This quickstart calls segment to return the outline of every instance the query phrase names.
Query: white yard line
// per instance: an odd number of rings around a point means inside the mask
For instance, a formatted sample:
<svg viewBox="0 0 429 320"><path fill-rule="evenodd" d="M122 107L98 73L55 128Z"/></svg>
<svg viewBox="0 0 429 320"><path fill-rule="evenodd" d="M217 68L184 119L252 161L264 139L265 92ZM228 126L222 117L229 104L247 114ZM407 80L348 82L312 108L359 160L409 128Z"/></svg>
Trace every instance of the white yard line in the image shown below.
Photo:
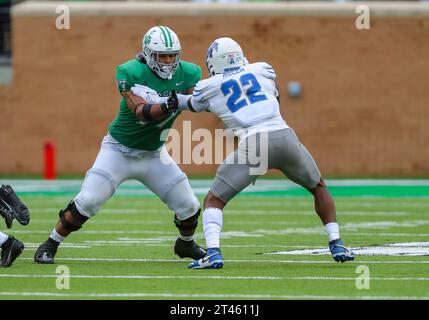
<svg viewBox="0 0 429 320"><path fill-rule="evenodd" d="M156 259L134 258L55 258L56 262L69 261L84 261L107 262L167 262L184 263L190 261L186 261L177 259ZM285 263L308 264L330 264L335 265L335 262L332 260L270 260L266 259L262 260L251 260L245 259L239 260L235 259L235 260L226 259L225 262L228 263ZM348 262L348 264L429 264L429 260L418 261L414 260L390 261L364 260L357 260L352 262ZM35 260L32 258L20 258L20 260Z"/></svg>
<svg viewBox="0 0 429 320"><path fill-rule="evenodd" d="M422 237L429 238L429 233L411 233L413 232L407 233L388 233L384 232L384 233L379 232L381 233L374 232L376 233L359 232L353 231L355 232L350 231L346 232L351 235L368 236L382 236L401 237L414 237L414 236L418 237Z"/></svg>
<svg viewBox="0 0 429 320"><path fill-rule="evenodd" d="M246 216L263 215L314 215L316 214L314 210L308 210L305 208L283 208L280 210L271 210L257 209L247 210L242 208L230 209L226 210L227 215L242 215ZM355 211L339 210L339 215L348 216L408 216L416 213L402 211L371 211L365 210ZM140 215L143 217L148 213L152 213L169 214L168 210L142 208L135 209L103 209L99 212L102 214L123 215ZM58 208L38 208L32 207L32 212L43 213L57 213ZM119 223L117 221L124 221L129 223L129 220L116 220L108 221L101 221L103 223ZM52 219L39 219L35 222L52 222ZM158 221L154 223L162 223ZM100 222L101 219L96 220ZM148 221L144 223L150 223Z"/></svg>
<svg viewBox="0 0 429 320"><path fill-rule="evenodd" d="M77 233L82 234L106 234L108 235L113 234L117 235L138 234L164 234L166 235L170 233L163 231L141 230L81 230ZM13 233L16 234L44 234L49 235L50 231L46 230L14 230Z"/></svg>
<svg viewBox="0 0 429 320"><path fill-rule="evenodd" d="M211 279L232 280L305 280L328 280L351 281L356 281L356 277L326 277L314 276L292 277L257 276L180 276L175 275L173 276L145 275L69 275L69 278L101 279L202 279L207 280ZM47 274L40 275L34 274L0 274L0 278L58 278L58 275L54 274L51 275ZM429 281L429 278L421 277L417 278L411 277L370 277L371 280L384 281Z"/></svg>
<svg viewBox="0 0 429 320"><path fill-rule="evenodd" d="M222 234L224 236L244 237L246 234L250 237L269 235L298 234L302 235L302 236L318 234L324 234L325 232L322 227L315 227L290 228L277 230L257 230L245 232L243 231L227 231ZM78 234L99 234L114 235L145 234L153 234L176 237L176 235L172 233L174 232L150 230L80 230ZM372 232L364 232L353 230L347 231L347 235L384 236L405 236L429 237L429 233L415 233L411 232L407 233L402 232L400 233ZM14 230L13 234L40 234L49 235L49 230Z"/></svg>
<svg viewBox="0 0 429 320"><path fill-rule="evenodd" d="M100 279L211 279L234 280L282 280L282 277L256 276L176 276L178 275L170 276L146 275L70 275L69 278L77 278ZM0 274L0 278L57 278L59 275L37 275L33 274L29 275L21 274Z"/></svg>
<svg viewBox="0 0 429 320"><path fill-rule="evenodd" d="M381 300L428 300L429 296L350 296L306 295L274 295L252 294L207 294L203 293L195 294L154 293L72 293L40 292L0 292L0 296L10 296L33 297L52 297L79 298L83 297L92 298L148 298L152 297L163 298L178 298L187 299L196 298L229 299L329 299L338 299L342 300L346 299Z"/></svg>

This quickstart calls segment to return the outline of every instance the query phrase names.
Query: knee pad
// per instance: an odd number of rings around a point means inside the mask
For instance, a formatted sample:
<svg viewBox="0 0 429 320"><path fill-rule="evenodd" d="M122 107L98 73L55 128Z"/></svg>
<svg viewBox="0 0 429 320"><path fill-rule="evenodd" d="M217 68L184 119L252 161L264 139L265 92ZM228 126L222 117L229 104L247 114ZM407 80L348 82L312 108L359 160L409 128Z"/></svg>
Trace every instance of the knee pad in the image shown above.
<svg viewBox="0 0 429 320"><path fill-rule="evenodd" d="M60 210L59 214L60 220L61 223L63 228L70 231L74 231L79 230L82 226L82 224L86 222L88 219L88 217L84 216L79 212L74 203L74 201L70 201L70 202L64 209ZM68 210L71 214L73 218L75 223L70 223L70 222L66 220L65 214Z"/></svg>
<svg viewBox="0 0 429 320"><path fill-rule="evenodd" d="M174 209L175 213L180 220L186 220L191 217L195 215L199 215L199 213L201 209L199 200L192 194L192 196L189 196L184 200L179 208L175 210Z"/></svg>
<svg viewBox="0 0 429 320"><path fill-rule="evenodd" d="M200 215L201 211L199 208L198 210L195 214L188 218L184 220L182 220L178 219L177 215L175 215L174 220L174 222L176 226L179 230L187 231L190 230L194 230L197 228L198 224L198 218Z"/></svg>

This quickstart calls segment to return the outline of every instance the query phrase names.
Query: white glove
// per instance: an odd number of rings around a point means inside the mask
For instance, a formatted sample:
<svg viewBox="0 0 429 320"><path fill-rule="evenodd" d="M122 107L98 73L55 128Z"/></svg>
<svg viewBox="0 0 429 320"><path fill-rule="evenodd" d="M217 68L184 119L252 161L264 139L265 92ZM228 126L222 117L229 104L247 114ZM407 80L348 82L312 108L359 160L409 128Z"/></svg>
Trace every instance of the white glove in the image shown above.
<svg viewBox="0 0 429 320"><path fill-rule="evenodd" d="M135 84L131 89L132 92L136 95L142 98L147 102L151 104L156 104L166 102L163 100L167 100L165 98L163 99L160 97L156 91L146 86Z"/></svg>

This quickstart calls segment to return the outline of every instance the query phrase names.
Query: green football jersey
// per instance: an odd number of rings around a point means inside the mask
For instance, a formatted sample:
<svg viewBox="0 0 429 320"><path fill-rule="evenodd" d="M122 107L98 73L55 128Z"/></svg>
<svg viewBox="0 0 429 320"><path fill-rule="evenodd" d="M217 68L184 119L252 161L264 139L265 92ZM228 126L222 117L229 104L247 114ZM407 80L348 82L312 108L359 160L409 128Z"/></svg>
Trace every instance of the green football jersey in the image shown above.
<svg viewBox="0 0 429 320"><path fill-rule="evenodd" d="M189 89L195 86L201 77L201 69L198 65L184 61L180 61L178 68L172 78L168 80L159 78L146 64L141 62L136 58L118 66L116 76L118 88L120 92L129 91L131 87L137 84L143 85L149 87L157 92L159 96L168 96L171 90L175 89L179 93L184 93ZM161 137L161 133L165 130L169 130L180 113L180 110L171 115L164 118L144 123L138 120L136 116L127 106L126 100L122 97L118 114L109 127L109 134L123 145L132 148L153 151L162 146L165 142ZM168 136L164 133L164 137Z"/></svg>

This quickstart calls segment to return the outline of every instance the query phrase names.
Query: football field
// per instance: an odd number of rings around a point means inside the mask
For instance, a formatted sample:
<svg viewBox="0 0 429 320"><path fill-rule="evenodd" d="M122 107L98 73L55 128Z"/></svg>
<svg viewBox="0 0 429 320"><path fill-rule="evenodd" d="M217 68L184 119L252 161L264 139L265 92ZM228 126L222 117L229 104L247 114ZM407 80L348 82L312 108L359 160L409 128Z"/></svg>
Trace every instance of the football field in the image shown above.
<svg viewBox="0 0 429 320"><path fill-rule="evenodd" d="M188 260L181 260L173 254L173 247L177 234L172 214L159 200L137 182L125 183L95 217L89 220L82 229L74 233L60 246L54 265L40 265L33 262L33 254L40 243L46 240L58 218L58 212L79 190L81 180L69 180L52 182L20 180L10 182L30 210L31 220L28 226L20 226L15 220L12 230L1 229L24 242L25 250L11 268L0 269L0 299L178 299L182 300L205 299L234 299L238 300L289 299L429 299L429 180L328 180L328 185L336 201L338 220L343 241L356 253L356 261L349 263L335 263L327 251L327 236L313 208L313 199L304 189L281 180L261 180L231 201L224 211L224 224L221 244L225 262L224 268L217 270L187 270ZM191 184L201 202L210 185L210 180L193 180ZM197 243L204 245L201 218L196 235Z"/></svg>

